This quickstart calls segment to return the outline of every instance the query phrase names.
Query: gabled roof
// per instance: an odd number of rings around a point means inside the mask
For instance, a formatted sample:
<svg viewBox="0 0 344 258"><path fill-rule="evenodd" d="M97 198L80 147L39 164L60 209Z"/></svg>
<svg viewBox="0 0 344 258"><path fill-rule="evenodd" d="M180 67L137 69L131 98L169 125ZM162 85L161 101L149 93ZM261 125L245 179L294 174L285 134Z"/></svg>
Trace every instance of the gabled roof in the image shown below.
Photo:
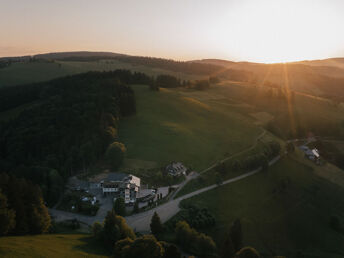
<svg viewBox="0 0 344 258"><path fill-rule="evenodd" d="M128 178L128 174L122 173L109 173L105 181L123 181L127 176Z"/></svg>

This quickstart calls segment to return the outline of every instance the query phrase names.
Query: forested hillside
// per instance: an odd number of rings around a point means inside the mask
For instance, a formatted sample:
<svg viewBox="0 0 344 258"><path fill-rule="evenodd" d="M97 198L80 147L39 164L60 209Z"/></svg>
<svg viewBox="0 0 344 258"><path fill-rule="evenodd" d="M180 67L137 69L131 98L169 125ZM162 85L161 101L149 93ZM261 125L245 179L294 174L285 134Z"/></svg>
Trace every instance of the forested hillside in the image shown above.
<svg viewBox="0 0 344 258"><path fill-rule="evenodd" d="M0 93L0 112L20 107L25 104L25 108L17 115L8 120L2 121L0 125L0 171L27 178L40 185L46 201L51 204L56 201L63 186L63 182L67 177L76 173L102 157L109 144L119 141L117 134L118 121L121 117L135 114L136 108L134 93L128 84L135 83L149 84L151 79L143 74L120 70L112 72L93 72L57 79L47 82L29 85L1 88Z"/></svg>

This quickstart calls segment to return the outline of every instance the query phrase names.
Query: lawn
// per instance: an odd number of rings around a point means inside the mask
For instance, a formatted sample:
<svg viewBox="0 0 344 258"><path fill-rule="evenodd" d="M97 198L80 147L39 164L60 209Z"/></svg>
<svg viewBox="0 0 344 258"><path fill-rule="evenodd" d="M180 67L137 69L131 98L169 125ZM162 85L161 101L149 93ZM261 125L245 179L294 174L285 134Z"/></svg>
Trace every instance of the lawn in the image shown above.
<svg viewBox="0 0 344 258"><path fill-rule="evenodd" d="M329 225L330 217L334 215L343 218L344 212L344 189L321 178L314 174L311 168L291 158L284 158L265 172L260 173L241 181L221 187L183 201L182 205L194 204L200 207L206 207L216 218L217 226L205 231L221 246L231 224L236 218L240 218L242 223L244 244L252 246L265 253L284 255L288 257L294 257L298 251L310 255L306 257L343 257L344 234L333 231Z"/></svg>
<svg viewBox="0 0 344 258"><path fill-rule="evenodd" d="M91 236L87 234L49 234L45 235L27 236L5 237L0 237L0 257L19 257L17 258L26 257L47 257L51 258L70 257L108 257L109 254L97 243L93 242Z"/></svg>
<svg viewBox="0 0 344 258"><path fill-rule="evenodd" d="M173 161L181 161L187 166L198 171L207 168L215 162L252 145L256 137L262 133L262 129L254 125L253 119L248 115L242 114L233 109L232 105L223 105L215 101L217 98L223 100L221 94L221 87L215 87L203 92L181 89L162 89L158 92L152 92L145 86L132 86L135 91L137 104L137 115L122 119L119 128L119 137L125 144L127 148L127 158L135 160L151 161L162 167Z"/></svg>

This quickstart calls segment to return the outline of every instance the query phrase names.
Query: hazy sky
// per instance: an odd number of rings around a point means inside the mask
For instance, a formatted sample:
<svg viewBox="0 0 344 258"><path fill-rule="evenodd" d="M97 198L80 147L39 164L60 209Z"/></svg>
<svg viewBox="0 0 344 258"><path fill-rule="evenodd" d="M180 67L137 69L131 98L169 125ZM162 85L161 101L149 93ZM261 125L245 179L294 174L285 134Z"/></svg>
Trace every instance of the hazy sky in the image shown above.
<svg viewBox="0 0 344 258"><path fill-rule="evenodd" d="M304 59L314 59L338 56L344 56L344 0L122 0L0 0L0 56L11 56L50 52L86 50L93 51L109 51L137 55L171 58L181 60L207 58L217 58L263 62L289 61Z"/></svg>

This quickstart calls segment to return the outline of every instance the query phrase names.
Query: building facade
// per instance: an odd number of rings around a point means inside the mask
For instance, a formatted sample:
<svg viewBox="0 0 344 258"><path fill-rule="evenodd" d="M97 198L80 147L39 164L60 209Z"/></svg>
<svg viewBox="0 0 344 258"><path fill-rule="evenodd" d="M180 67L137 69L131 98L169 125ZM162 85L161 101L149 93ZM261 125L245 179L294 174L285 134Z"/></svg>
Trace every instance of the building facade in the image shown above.
<svg viewBox="0 0 344 258"><path fill-rule="evenodd" d="M116 198L122 197L126 204L131 204L135 203L140 190L140 178L129 174L119 173L109 173L106 179L100 182L100 186L102 189L104 195L112 195Z"/></svg>

